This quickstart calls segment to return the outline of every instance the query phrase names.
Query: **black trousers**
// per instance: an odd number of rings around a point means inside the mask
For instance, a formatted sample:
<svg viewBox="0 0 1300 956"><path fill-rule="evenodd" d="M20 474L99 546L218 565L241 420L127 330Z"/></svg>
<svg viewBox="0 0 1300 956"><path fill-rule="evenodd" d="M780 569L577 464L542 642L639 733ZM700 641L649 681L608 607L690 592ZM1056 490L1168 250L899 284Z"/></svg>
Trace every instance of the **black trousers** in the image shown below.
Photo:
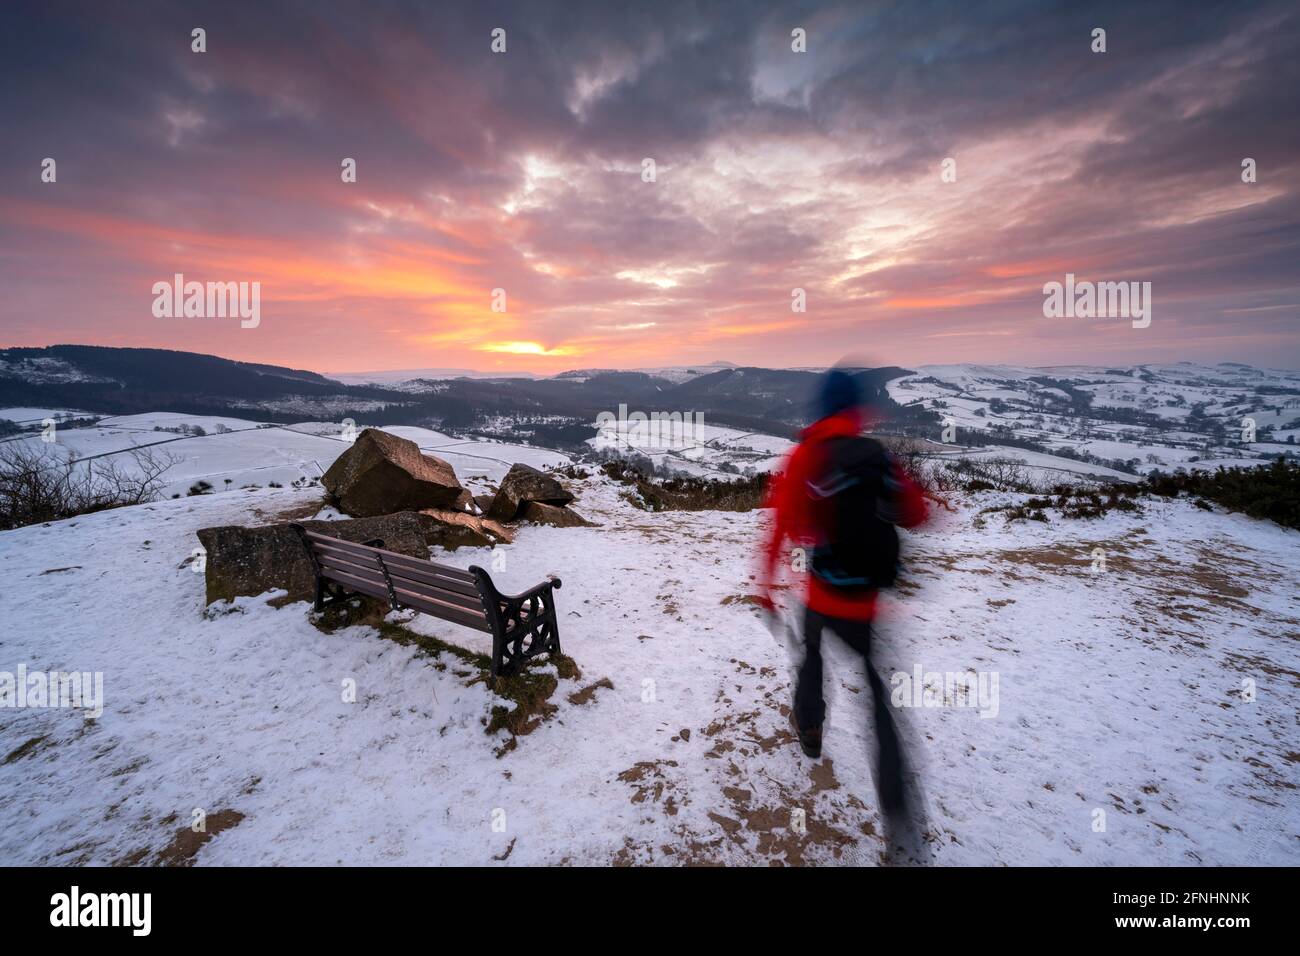
<svg viewBox="0 0 1300 956"><path fill-rule="evenodd" d="M905 810L903 778L904 766L897 730L891 712L888 693L870 660L871 622L829 617L805 607L803 635L804 658L799 669L794 704L796 721L801 728L820 726L824 723L826 708L823 692L823 662L821 644L823 629L829 629L862 656L873 702L877 760L876 783L881 810L895 815Z"/></svg>

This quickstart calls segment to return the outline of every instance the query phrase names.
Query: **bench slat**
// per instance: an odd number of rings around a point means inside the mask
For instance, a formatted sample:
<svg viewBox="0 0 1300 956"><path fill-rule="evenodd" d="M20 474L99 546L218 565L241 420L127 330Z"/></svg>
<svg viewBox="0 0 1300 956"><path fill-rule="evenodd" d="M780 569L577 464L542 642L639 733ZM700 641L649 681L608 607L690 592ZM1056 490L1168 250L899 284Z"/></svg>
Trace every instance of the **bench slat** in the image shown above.
<svg viewBox="0 0 1300 956"><path fill-rule="evenodd" d="M470 596L419 580L410 579L403 570L389 565L389 574L395 589L420 596L426 596L440 603L460 608L475 614L484 614L482 602L477 594ZM330 554L320 554L317 558L326 577L331 577L336 571L372 581L386 590L386 583L377 564L360 565L347 559L342 559Z"/></svg>
<svg viewBox="0 0 1300 956"><path fill-rule="evenodd" d="M388 601L388 594L386 586L382 580L377 582L348 573L336 570L329 570L324 575L330 579L349 586L358 593Z"/></svg>
<svg viewBox="0 0 1300 956"><path fill-rule="evenodd" d="M475 611L447 603L426 593L416 593L398 586L395 581L394 591L400 604L431 615L483 631L490 631L485 614L482 610ZM323 569L326 577L348 586L359 593L386 601L389 597L386 585L381 578L377 581L335 569Z"/></svg>
<svg viewBox="0 0 1300 956"><path fill-rule="evenodd" d="M396 565L384 553L383 558L394 581L402 580L404 587L417 593L430 592L437 599L446 603L454 604L476 611L482 611L482 601L476 589L471 595L441 578L434 572L410 569ZM371 555L351 555L341 556L333 551L318 549L317 558L323 568L334 568L353 573L364 572L364 576L374 575L382 584L383 576Z"/></svg>
<svg viewBox="0 0 1300 956"><path fill-rule="evenodd" d="M377 565L367 566L347 561L328 555L319 555L318 560L322 570L328 576L336 571L375 582L382 587L386 587L383 576Z"/></svg>
<svg viewBox="0 0 1300 956"><path fill-rule="evenodd" d="M311 541L329 545L341 549L360 551L378 550L376 548L353 541L323 534L307 530L306 535Z"/></svg>
<svg viewBox="0 0 1300 956"><path fill-rule="evenodd" d="M418 611L482 631L491 633L491 628L487 621L486 615L481 612L475 613L461 608L437 602L399 590L397 592L400 603Z"/></svg>
<svg viewBox="0 0 1300 956"><path fill-rule="evenodd" d="M390 556L394 562L406 562L416 566L433 569L446 577L472 585L476 582L474 576L469 572L426 559L413 557L384 549L377 548L324 535L310 531L306 531L307 536L318 546L328 547L341 551L350 551L365 554L381 553L388 561Z"/></svg>
<svg viewBox="0 0 1300 956"><path fill-rule="evenodd" d="M478 599L479 595L477 584L472 578L468 581L448 575L443 567L432 562L408 558L403 555L392 555L384 551L382 556L392 572L401 572L404 576L417 580L425 581L438 587Z"/></svg>
<svg viewBox="0 0 1300 956"><path fill-rule="evenodd" d="M317 550L327 549L342 554L369 559L375 554L388 554L386 550L340 539L321 536L308 532L313 548Z"/></svg>
<svg viewBox="0 0 1300 956"><path fill-rule="evenodd" d="M391 564L404 566L422 572L435 574L439 577L465 588L471 589L472 593L477 594L477 581L471 573L426 559L415 558L407 555L394 552L382 551L385 560Z"/></svg>
<svg viewBox="0 0 1300 956"><path fill-rule="evenodd" d="M389 565L388 569L395 586L399 586L417 594L427 594L440 602L460 607L475 613L484 613L482 600L477 594L469 595L448 589L444 586L416 578L409 577L407 572L400 568Z"/></svg>
<svg viewBox="0 0 1300 956"><path fill-rule="evenodd" d="M419 559L380 549L371 548L350 550L336 547L332 538L329 542L313 542L313 547L318 556L330 555L366 566L374 566L374 555L381 555L392 571L401 568L404 576L429 583L449 591L454 591L477 599L480 594L472 575L426 560Z"/></svg>

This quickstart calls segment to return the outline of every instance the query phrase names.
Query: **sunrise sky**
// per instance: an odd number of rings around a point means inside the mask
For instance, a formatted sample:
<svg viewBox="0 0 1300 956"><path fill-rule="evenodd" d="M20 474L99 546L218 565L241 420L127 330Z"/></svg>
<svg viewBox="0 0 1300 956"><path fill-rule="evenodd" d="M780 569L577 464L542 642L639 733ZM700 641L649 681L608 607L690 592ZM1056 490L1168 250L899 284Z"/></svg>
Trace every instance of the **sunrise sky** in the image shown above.
<svg viewBox="0 0 1300 956"><path fill-rule="evenodd" d="M325 371L451 367L548 373L576 367L635 367L716 360L772 366L829 364L848 352L899 365L969 361L1047 364L1196 360L1300 368L1300 11L1290 3L578 3L59 3L5 2L0 14L0 346L76 343L180 349ZM1044 319L1042 286L1070 272L1085 280L1152 282L1155 312L1146 330L1117 319ZM151 286L180 272L189 280L261 282L261 321L154 318ZM341 182L342 158L356 158L358 182ZM793 28L807 30L808 53L791 52ZM1106 28L1107 53L1091 52L1093 27ZM192 28L206 29L207 53L191 52ZM57 182L41 182L43 158L57 160ZM807 290L807 312L791 312L793 288ZM1241 161L1256 160L1258 182L1242 183ZM493 288L505 289L508 312L490 310ZM506 29L506 53L489 49L495 27ZM656 161L657 181L642 182L643 158ZM941 163L955 159L957 182L942 182Z"/></svg>

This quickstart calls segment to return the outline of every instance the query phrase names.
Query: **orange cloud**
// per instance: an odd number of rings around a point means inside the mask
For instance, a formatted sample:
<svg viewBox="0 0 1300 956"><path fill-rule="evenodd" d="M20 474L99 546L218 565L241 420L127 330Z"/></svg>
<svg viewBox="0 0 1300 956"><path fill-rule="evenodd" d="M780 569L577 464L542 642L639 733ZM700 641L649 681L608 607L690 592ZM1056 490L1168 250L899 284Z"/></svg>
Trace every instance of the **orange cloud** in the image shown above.
<svg viewBox="0 0 1300 956"><path fill-rule="evenodd" d="M986 301L986 297L977 295L953 295L949 296L921 296L899 297L890 298L882 304L886 307L891 307L903 309L938 309L962 307L974 305Z"/></svg>
<svg viewBox="0 0 1300 956"><path fill-rule="evenodd" d="M1008 263L989 267L983 270L985 274L995 278L1021 278L1029 276L1060 274L1071 271L1077 271L1081 265L1080 261L1076 260L1070 263L1066 263L1060 260L1038 260L1015 263Z"/></svg>

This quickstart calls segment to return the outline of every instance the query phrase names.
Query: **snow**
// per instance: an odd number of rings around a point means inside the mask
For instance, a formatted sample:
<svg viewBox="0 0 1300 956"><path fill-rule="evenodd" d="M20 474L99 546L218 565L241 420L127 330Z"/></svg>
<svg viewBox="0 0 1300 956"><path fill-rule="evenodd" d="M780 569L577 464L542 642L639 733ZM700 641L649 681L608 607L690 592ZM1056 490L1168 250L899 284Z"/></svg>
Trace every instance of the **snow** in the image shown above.
<svg viewBox="0 0 1300 956"><path fill-rule="evenodd" d="M134 468L128 452L145 447L175 460L164 476L163 496L184 495L199 481L206 481L219 491L251 485L306 483L318 479L348 446L341 422L305 422L289 425L270 424L224 416L199 416L176 413L153 413L106 418L87 428L58 428L53 450L80 461L112 458L124 469ZM465 441L428 429L397 426L385 429L414 441L425 451L448 460L461 477L499 482L515 460L541 468L567 464L571 459L558 452L502 442ZM204 435L183 435L174 430L184 427L204 429ZM41 438L37 435L15 440L36 443Z"/></svg>
<svg viewBox="0 0 1300 956"><path fill-rule="evenodd" d="M92 413L77 410L58 408L32 407L16 407L0 408L0 420L6 420L21 424L30 425L43 423L45 419L52 418L57 420L67 417L100 417Z"/></svg>
<svg viewBox="0 0 1300 956"><path fill-rule="evenodd" d="M1123 482L1135 481L1134 476L1099 465L1012 447L989 446L964 452L934 456L943 459L970 458L975 460L992 458L1018 461L1026 465L1030 475L1037 480L1059 481L1062 475L1067 476L1074 475Z"/></svg>
<svg viewBox="0 0 1300 956"><path fill-rule="evenodd" d="M689 420L680 423L633 420L621 423L602 423L587 444L599 452L645 455L658 467L666 466L682 474L725 479L748 467L758 471L772 471L793 445L788 439L761 433L750 432Z"/></svg>
<svg viewBox="0 0 1300 956"><path fill-rule="evenodd" d="M1032 440L1050 450L1071 448L1107 459L1137 460L1136 469L1143 474L1159 468L1209 469L1238 460L1252 466L1278 454L1297 454L1296 446L1283 444L1294 431L1281 427L1300 419L1300 372L1231 365L1209 366L1179 363L1172 365L1139 365L1127 369L1081 366L1033 368L968 364L924 366L887 384L891 398L902 404L920 403L964 431L986 432L994 426L1008 427L1017 438ZM1081 420L1065 389L1046 385L1034 379L1060 380L1091 397L1092 412ZM1274 428L1273 442L1242 444L1243 420L1252 419L1257 429ZM1074 472L1093 471L1104 474L1105 468L1054 457L1044 468ZM1149 427L1142 415L1158 419L1159 427ZM1192 416L1196 406L1201 406L1202 418Z"/></svg>
<svg viewBox="0 0 1300 956"><path fill-rule="evenodd" d="M560 639L584 675L560 682L554 715L502 757L482 726L497 700L483 687L364 626L323 634L310 624L305 602L272 608L269 594L205 610L203 578L185 565L202 526L266 522L319 501L319 490L266 488L171 500L0 533L0 667L104 672L104 713L94 722L69 709L0 710L0 860L9 865L111 863L141 850L158 851L197 809L237 809L245 818L200 849L198 865L659 863L877 863L881 830L865 748L861 666L828 638L830 715L823 761L808 762L789 733L790 657L748 604L762 513L641 513L606 477L569 482L594 529L523 526L493 579L507 592L559 574ZM1000 676L997 716L954 707L898 710L906 742L922 776L938 864L1294 865L1299 862L1294 756L1300 749L1294 703L1300 668L1296 631L1300 533L1177 500L1144 501L1144 514L1009 524L979 510L1020 497L987 492L906 537L906 583L889 596L877 639L882 674L976 670ZM465 647L484 648L482 634L419 616L409 626ZM492 567L492 551L462 548L438 560ZM584 704L568 696L603 677L613 682ZM504 458L537 450L472 443ZM794 809L806 811L808 835L790 830ZM1105 551L1107 571L1090 573L1095 548ZM356 703L343 702L343 680L356 681ZM243 434L289 441L294 430ZM1105 810L1106 831L1094 832L1095 809ZM1245 678L1256 682L1253 701L1241 698Z"/></svg>

